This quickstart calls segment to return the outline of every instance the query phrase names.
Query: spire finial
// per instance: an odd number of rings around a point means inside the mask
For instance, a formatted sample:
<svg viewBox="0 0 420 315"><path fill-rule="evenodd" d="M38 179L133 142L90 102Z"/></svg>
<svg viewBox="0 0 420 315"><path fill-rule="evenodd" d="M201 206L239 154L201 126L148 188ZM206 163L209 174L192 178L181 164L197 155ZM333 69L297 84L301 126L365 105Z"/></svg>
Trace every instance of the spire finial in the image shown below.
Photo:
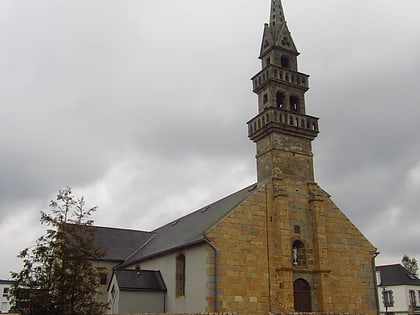
<svg viewBox="0 0 420 315"><path fill-rule="evenodd" d="M281 0L272 0L271 3L270 22L270 26L275 25L280 25L285 24L284 12L282 6Z"/></svg>

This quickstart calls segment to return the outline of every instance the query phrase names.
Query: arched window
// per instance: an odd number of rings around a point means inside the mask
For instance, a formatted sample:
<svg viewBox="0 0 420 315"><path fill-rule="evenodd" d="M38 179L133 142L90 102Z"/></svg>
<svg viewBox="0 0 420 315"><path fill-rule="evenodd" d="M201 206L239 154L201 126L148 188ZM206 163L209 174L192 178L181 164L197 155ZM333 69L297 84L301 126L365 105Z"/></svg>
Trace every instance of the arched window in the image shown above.
<svg viewBox="0 0 420 315"><path fill-rule="evenodd" d="M292 257L293 265L296 266L306 265L306 259L305 246L303 242L299 240L297 240L293 242L292 247Z"/></svg>
<svg viewBox="0 0 420 315"><path fill-rule="evenodd" d="M293 285L294 293L294 307L295 311L300 312L310 312L312 311L311 302L311 292L309 283L305 280L300 278L296 280L295 280Z"/></svg>
<svg viewBox="0 0 420 315"><path fill-rule="evenodd" d="M176 297L180 297L185 295L185 257L183 254L179 254L176 258Z"/></svg>
<svg viewBox="0 0 420 315"><path fill-rule="evenodd" d="M299 112L300 110L299 104L299 100L297 96L291 96L290 99L290 110L295 112Z"/></svg>
<svg viewBox="0 0 420 315"><path fill-rule="evenodd" d="M283 93L279 92L277 92L276 95L276 107L279 108L283 108L284 104L284 100L285 98Z"/></svg>

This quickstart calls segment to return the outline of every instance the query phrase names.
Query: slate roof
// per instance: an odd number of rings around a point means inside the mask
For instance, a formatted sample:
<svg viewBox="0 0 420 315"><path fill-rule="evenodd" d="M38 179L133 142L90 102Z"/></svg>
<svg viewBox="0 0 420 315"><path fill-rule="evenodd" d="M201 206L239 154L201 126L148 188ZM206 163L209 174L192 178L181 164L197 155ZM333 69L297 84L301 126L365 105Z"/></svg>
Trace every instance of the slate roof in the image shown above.
<svg viewBox="0 0 420 315"><path fill-rule="evenodd" d="M105 227L93 226L95 230L95 245L104 250L106 255L100 259L104 260L108 260L122 262L145 243L149 239L154 235L150 232L134 230Z"/></svg>
<svg viewBox="0 0 420 315"><path fill-rule="evenodd" d="M130 257L118 267L123 267L131 265L148 258L173 250L180 248L197 244L205 241L204 233L210 228L218 222L238 205L252 194L258 188L256 183L241 190L211 204L173 221L153 231L152 237L148 240Z"/></svg>
<svg viewBox="0 0 420 315"><path fill-rule="evenodd" d="M117 269L114 273L119 287L121 291L167 291L167 289L160 272L159 271L145 270L137 270Z"/></svg>
<svg viewBox="0 0 420 315"><path fill-rule="evenodd" d="M381 281L379 286L384 286L407 285L413 285L420 286L420 280L418 277L411 274L400 264L395 264L391 265L376 266L376 271L380 271L380 277Z"/></svg>

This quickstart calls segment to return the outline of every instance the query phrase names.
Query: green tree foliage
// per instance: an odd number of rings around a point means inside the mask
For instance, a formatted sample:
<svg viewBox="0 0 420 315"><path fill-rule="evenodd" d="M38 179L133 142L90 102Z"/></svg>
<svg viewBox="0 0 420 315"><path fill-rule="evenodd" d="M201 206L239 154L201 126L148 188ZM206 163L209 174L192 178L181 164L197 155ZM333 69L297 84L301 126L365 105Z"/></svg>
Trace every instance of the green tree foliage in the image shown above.
<svg viewBox="0 0 420 315"><path fill-rule="evenodd" d="M418 263L416 259L414 258L410 258L409 256L405 255L404 255L402 259L402 263L406 270L407 269L411 274L416 275L417 275L418 271Z"/></svg>
<svg viewBox="0 0 420 315"><path fill-rule="evenodd" d="M19 256L23 261L23 269L17 273L11 273L15 282L11 290L15 309L24 315L94 315L103 313L105 306L97 301L97 291L99 284L99 275L92 262L105 254L94 245L94 231L91 227L93 221L88 218L97 208L85 209L85 202L83 197L78 199L72 193L71 189L67 188L59 191L56 200L51 200L49 213L41 211L40 223L47 226L47 232L36 240L36 244L33 248L21 250Z"/></svg>

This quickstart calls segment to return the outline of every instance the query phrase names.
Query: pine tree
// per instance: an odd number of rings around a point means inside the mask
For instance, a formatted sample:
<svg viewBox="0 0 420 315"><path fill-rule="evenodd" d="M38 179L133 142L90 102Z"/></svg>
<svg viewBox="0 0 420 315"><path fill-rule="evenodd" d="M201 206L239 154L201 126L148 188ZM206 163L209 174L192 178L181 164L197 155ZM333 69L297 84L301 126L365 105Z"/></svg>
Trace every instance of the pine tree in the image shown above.
<svg viewBox="0 0 420 315"><path fill-rule="evenodd" d="M31 249L27 248L21 251L18 257L23 258L23 269L17 273L11 273L15 282L11 290L15 309L24 315L96 315L103 314L105 306L97 301L97 289L99 285L99 275L92 262L105 254L94 245L94 230L91 226L94 222L88 218L97 208L85 209L85 202L83 197L78 199L72 194L72 190L68 187L59 191L56 200L51 200L49 213L41 211L41 224L48 226L46 233L36 240L36 245Z"/></svg>
<svg viewBox="0 0 420 315"><path fill-rule="evenodd" d="M418 269L418 264L416 259L414 258L410 258L409 256L405 255L404 255L402 259L402 263L406 270L407 269L411 274L416 275L417 275Z"/></svg>

